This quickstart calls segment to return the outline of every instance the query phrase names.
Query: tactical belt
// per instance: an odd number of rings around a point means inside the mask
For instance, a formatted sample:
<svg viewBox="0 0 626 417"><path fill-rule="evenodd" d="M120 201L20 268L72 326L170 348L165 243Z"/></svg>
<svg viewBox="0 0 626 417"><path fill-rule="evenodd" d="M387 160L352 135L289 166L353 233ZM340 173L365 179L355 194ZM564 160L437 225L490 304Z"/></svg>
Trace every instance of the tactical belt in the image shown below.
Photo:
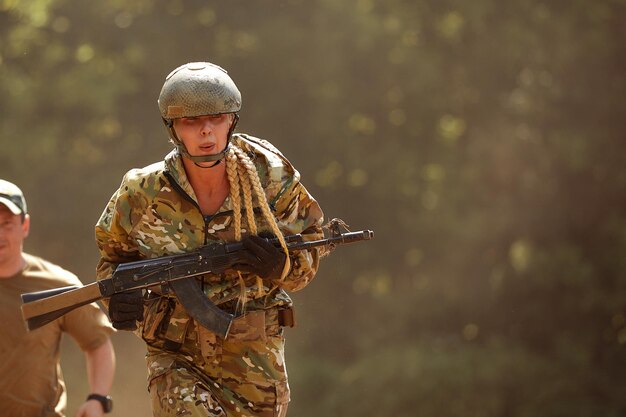
<svg viewBox="0 0 626 417"><path fill-rule="evenodd" d="M295 318L295 312L292 306L277 306L272 308L278 308L278 324L282 327L295 327L296 323ZM163 297L176 299L175 295L171 294L166 285L164 288L160 288L157 290L150 291L147 296L148 299L159 298ZM237 300L232 300L218 305L219 308L232 314L236 314Z"/></svg>
<svg viewBox="0 0 626 417"><path fill-rule="evenodd" d="M244 314L237 316L234 320L227 338L236 339L238 334L243 333L271 334L280 327L295 327L295 320L294 309L291 307L274 307L264 310L255 310L249 311Z"/></svg>
<svg viewBox="0 0 626 417"><path fill-rule="evenodd" d="M278 331L278 327L294 327L296 323L294 309L290 306L276 306L261 310L251 310L243 314L236 314L237 300L232 300L219 305L220 309L236 315L231 327L228 337L232 340L236 340L243 336L244 340L248 336L256 334L260 338L264 340L266 336ZM190 319L184 311L183 307L173 294L160 294L152 290L148 295L147 299L166 298L174 302L167 307L158 323L153 323L160 335L156 337L163 342L165 350L177 352L179 350L186 336L187 330L170 334L170 320L174 319L179 325L188 326L183 323ZM189 318L183 321L183 316Z"/></svg>
<svg viewBox="0 0 626 417"><path fill-rule="evenodd" d="M295 321L294 309L290 307L273 307L266 310L254 310L249 312L234 319L231 329L227 338L233 341L237 340L241 341L260 340L266 341L267 337L275 334L279 327L295 327ZM172 352L177 352L181 349L184 339L180 340L170 340L164 334L161 339L163 349ZM208 331L211 339L216 341L215 334L206 329L198 327L196 337L202 338L202 334L206 335ZM167 325L164 325L165 329L167 334ZM186 331L184 338L188 337Z"/></svg>
<svg viewBox="0 0 626 417"><path fill-rule="evenodd" d="M295 327L296 323L295 318L295 312L292 306L276 306L266 310L268 311L274 308L278 310L277 314L278 318L278 324L282 327ZM237 300L233 300L218 305L219 308L232 314L234 314L238 317L240 317L237 312Z"/></svg>

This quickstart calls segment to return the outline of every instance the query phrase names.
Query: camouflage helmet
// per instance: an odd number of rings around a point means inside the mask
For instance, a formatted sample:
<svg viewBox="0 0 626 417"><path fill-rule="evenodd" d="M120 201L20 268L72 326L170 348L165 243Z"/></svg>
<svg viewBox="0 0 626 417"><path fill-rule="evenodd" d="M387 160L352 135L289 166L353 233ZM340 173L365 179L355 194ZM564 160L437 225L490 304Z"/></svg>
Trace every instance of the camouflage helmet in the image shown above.
<svg viewBox="0 0 626 417"><path fill-rule="evenodd" d="M161 91L158 101L160 112L164 120L170 121L177 118L186 117L192 117L212 114L235 113L239 111L242 105L241 94L233 81L224 69L214 64L206 62L195 62L185 64L175 69L167 76Z"/></svg>

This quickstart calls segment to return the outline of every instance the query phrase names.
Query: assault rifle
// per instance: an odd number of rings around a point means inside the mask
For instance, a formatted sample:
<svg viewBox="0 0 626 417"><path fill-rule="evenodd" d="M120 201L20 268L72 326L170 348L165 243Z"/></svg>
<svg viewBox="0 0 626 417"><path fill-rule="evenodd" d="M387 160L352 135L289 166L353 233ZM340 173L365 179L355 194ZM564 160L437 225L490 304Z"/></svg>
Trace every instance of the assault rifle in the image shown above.
<svg viewBox="0 0 626 417"><path fill-rule="evenodd" d="M196 277L208 273L219 274L243 261L246 250L241 242L223 243L216 242L208 244L190 252L151 259L119 264L111 277L83 286L72 286L22 294L22 315L29 330L34 330L81 306L110 297L115 294L158 286L164 286L172 290L189 315L203 326L225 338L234 316L215 306L203 292ZM374 234L369 230L341 233L339 226L346 226L341 220L335 219L330 222L330 236L321 240L305 241L300 234L285 236L289 252L323 246L330 251L337 245L372 239ZM269 239L275 246L280 247L278 239Z"/></svg>

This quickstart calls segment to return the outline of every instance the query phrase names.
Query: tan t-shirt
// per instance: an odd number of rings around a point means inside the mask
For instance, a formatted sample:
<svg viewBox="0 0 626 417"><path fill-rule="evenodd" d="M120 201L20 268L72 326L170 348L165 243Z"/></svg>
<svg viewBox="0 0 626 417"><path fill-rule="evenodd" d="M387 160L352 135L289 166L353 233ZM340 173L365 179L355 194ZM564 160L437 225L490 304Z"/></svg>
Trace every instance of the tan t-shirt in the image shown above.
<svg viewBox="0 0 626 417"><path fill-rule="evenodd" d="M0 415L15 417L58 417L63 415L66 404L66 393L60 367L60 350L59 345L63 331L70 334L84 352L98 347L106 341L113 330L108 319L95 303L81 307L38 329L28 332L21 315L21 294L72 285L82 285L80 281L74 274L40 258L25 254L26 266L22 272L10 278L0 279Z"/></svg>

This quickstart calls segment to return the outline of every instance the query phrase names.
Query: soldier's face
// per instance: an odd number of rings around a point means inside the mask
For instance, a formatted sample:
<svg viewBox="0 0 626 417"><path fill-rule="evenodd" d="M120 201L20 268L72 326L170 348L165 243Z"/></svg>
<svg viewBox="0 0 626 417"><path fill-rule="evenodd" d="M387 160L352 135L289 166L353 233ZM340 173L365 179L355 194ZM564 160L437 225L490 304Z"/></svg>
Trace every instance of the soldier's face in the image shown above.
<svg viewBox="0 0 626 417"><path fill-rule="evenodd" d="M216 154L220 152L226 147L228 133L233 120L233 114L222 114L218 115L209 115L194 117L180 118L174 120L174 128L178 137L184 143L190 155L197 156Z"/></svg>
<svg viewBox="0 0 626 417"><path fill-rule="evenodd" d="M29 217L27 214L23 222L21 216L13 214L5 205L0 204L0 265L6 263L15 262L16 258L21 256L23 241L28 235L29 229Z"/></svg>

